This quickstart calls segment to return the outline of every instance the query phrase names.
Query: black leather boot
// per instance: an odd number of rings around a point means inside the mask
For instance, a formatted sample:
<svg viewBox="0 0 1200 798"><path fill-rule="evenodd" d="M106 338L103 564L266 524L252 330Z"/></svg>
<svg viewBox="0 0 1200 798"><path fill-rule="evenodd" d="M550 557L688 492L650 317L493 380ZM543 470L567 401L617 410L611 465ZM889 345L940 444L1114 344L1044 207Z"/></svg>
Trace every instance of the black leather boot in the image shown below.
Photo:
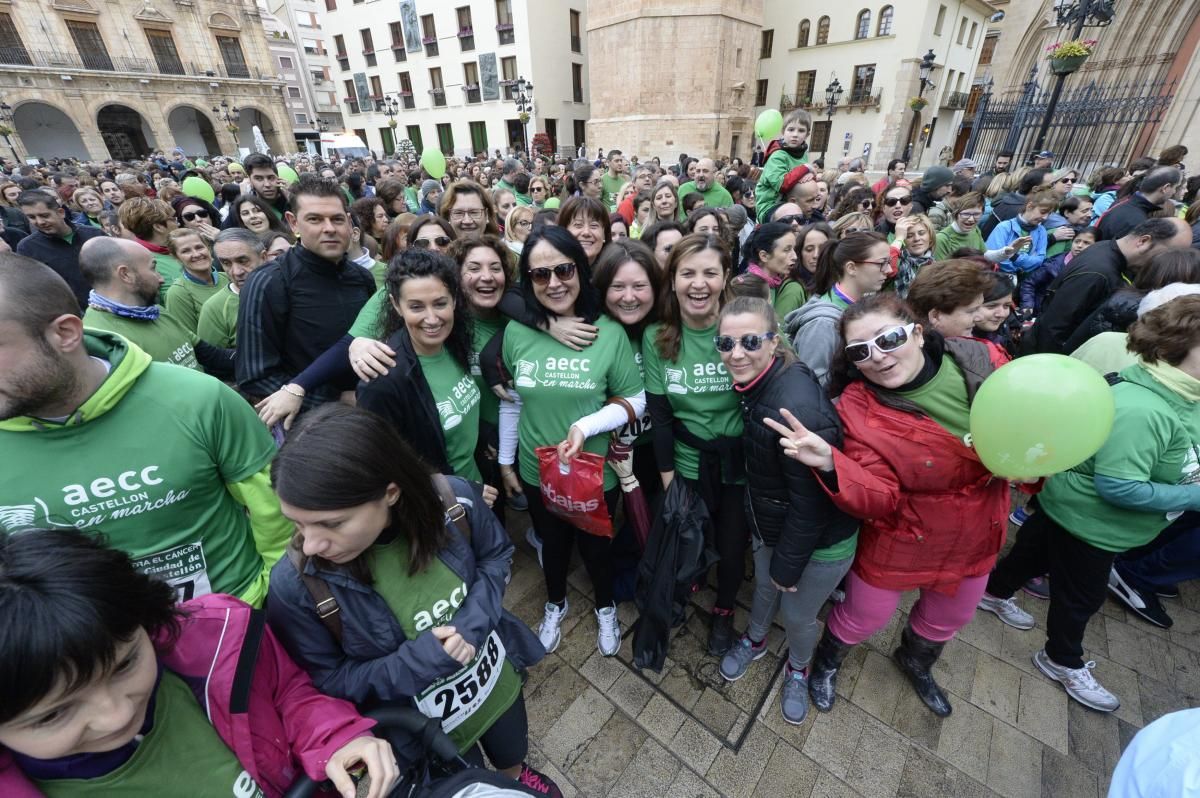
<svg viewBox="0 0 1200 798"><path fill-rule="evenodd" d="M708 653L714 656L723 656L731 647L734 641L733 620L733 611L718 611L714 609L711 620L711 625L707 643Z"/></svg>
<svg viewBox="0 0 1200 798"><path fill-rule="evenodd" d="M853 646L842 642L826 627L813 655L809 670L808 689L814 706L821 712L831 711L836 695L836 680L838 671L844 659Z"/></svg>
<svg viewBox="0 0 1200 798"><path fill-rule="evenodd" d="M907 675L917 694L930 710L939 717L945 717L951 714L952 708L946 696L934 679L931 672L946 643L930 641L917 634L907 625L902 634L901 646L894 651L894 658L902 671Z"/></svg>

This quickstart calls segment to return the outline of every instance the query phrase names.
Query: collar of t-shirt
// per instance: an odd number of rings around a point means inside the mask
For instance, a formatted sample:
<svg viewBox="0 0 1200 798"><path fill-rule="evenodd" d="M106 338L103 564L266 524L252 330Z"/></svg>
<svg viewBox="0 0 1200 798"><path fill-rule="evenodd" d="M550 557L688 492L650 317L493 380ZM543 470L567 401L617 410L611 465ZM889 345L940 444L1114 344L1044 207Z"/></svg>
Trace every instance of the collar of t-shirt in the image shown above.
<svg viewBox="0 0 1200 798"><path fill-rule="evenodd" d="M94 356L90 356L92 360L99 363L105 368L106 376L111 373L112 365L110 361ZM74 413L59 417L44 418L42 420L58 424L65 424Z"/></svg>
<svg viewBox="0 0 1200 798"><path fill-rule="evenodd" d="M350 259L351 261L359 266L369 270L374 266L375 260L366 248L363 248L358 256Z"/></svg>

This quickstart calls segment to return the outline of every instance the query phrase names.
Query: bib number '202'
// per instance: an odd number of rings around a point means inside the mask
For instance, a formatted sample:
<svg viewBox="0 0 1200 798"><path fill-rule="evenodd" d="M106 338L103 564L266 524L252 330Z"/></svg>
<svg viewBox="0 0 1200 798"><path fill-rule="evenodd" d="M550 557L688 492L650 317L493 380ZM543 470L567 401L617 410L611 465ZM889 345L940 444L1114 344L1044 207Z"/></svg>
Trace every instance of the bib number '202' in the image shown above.
<svg viewBox="0 0 1200 798"><path fill-rule="evenodd" d="M497 634L493 631L474 660L460 671L442 682L431 686L418 697L418 708L428 717L440 717L443 730L449 732L466 720L485 702L498 681L504 661L505 652Z"/></svg>

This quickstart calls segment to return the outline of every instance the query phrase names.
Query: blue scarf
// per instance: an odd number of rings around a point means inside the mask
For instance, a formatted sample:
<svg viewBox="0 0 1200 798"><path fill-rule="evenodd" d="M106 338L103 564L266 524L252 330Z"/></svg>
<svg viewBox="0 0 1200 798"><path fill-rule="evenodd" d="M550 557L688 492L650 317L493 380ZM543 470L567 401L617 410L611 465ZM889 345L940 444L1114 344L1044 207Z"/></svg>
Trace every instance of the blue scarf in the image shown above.
<svg viewBox="0 0 1200 798"><path fill-rule="evenodd" d="M159 318L161 310L157 305L141 306L135 306L122 304L98 294L95 290L90 290L88 301L89 306L121 317L146 321L154 321Z"/></svg>

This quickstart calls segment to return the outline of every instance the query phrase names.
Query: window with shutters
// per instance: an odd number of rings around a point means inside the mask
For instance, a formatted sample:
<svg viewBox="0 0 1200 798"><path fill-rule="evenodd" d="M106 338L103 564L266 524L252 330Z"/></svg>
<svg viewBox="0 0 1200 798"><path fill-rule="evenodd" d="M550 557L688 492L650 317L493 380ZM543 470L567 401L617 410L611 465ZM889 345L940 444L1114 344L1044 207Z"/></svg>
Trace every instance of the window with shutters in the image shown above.
<svg viewBox="0 0 1200 798"><path fill-rule="evenodd" d="M183 75L185 72L170 31L146 29L145 33L153 56L160 72L166 74Z"/></svg>
<svg viewBox="0 0 1200 798"><path fill-rule="evenodd" d="M500 58L501 72L501 81L503 88L503 98L510 101L515 99L516 93L515 83L517 79L516 57L512 56Z"/></svg>
<svg viewBox="0 0 1200 798"><path fill-rule="evenodd" d="M474 62L463 63L465 96L467 103L477 103L481 102L481 95L478 65Z"/></svg>
<svg viewBox="0 0 1200 798"><path fill-rule="evenodd" d="M805 105L812 105L816 80L816 70L797 72L794 101L796 107L801 107Z"/></svg>
<svg viewBox="0 0 1200 798"><path fill-rule="evenodd" d="M572 81L573 101L577 103L584 103L583 74L583 69L582 64L571 64L572 72Z"/></svg>
<svg viewBox="0 0 1200 798"><path fill-rule="evenodd" d="M66 20L66 24L85 68L90 69L113 71L114 67L106 46L96 24L72 20Z"/></svg>
<svg viewBox="0 0 1200 798"><path fill-rule="evenodd" d="M449 123L438 123L436 127L439 143L439 147L444 155L453 155L454 151L454 142L452 128Z"/></svg>
<svg viewBox="0 0 1200 798"><path fill-rule="evenodd" d="M234 78L250 78L250 73L238 37L216 36L218 47L227 71L228 76Z"/></svg>
<svg viewBox="0 0 1200 798"><path fill-rule="evenodd" d="M360 29L360 36L365 58L365 62L368 67L373 67L377 65L377 59L374 51L373 36L370 28Z"/></svg>
<svg viewBox="0 0 1200 798"><path fill-rule="evenodd" d="M423 35L422 42L425 48L426 55L431 57L439 55L438 40L434 16L431 14L421 16L421 23Z"/></svg>
<svg viewBox="0 0 1200 798"><path fill-rule="evenodd" d="M472 144L472 151L475 153L486 153L488 148L488 143L486 127L486 123L481 121L469 122L469 127Z"/></svg>
<svg viewBox="0 0 1200 798"><path fill-rule="evenodd" d="M340 69L343 71L349 70L349 61L343 34L334 35L335 51L335 58L338 60Z"/></svg>
<svg viewBox="0 0 1200 798"><path fill-rule="evenodd" d="M499 44L514 44L515 38L511 4L511 0L495 0L497 23L496 29L498 34Z"/></svg>
<svg viewBox="0 0 1200 798"><path fill-rule="evenodd" d="M418 153L423 152L423 139L419 125L410 125L406 127L408 139L413 144L414 150Z"/></svg>
<svg viewBox="0 0 1200 798"><path fill-rule="evenodd" d="M410 110L415 107L415 103L410 74L407 72L402 72L398 74L401 100L403 107Z"/></svg>

